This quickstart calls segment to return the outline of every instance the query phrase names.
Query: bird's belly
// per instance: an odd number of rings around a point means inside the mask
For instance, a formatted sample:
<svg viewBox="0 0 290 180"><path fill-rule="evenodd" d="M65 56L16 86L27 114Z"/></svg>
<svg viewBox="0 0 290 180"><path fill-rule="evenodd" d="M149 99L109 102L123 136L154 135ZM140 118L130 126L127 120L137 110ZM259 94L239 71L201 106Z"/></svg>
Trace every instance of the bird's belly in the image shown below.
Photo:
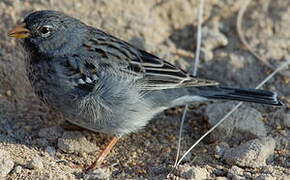
<svg viewBox="0 0 290 180"><path fill-rule="evenodd" d="M56 111L60 112L65 116L67 120L74 124L93 131L106 133L106 134L119 136L133 132L138 130L145 126L148 122L157 112L151 109L150 102L146 102L146 100L142 98L137 89L123 84L129 82L120 82L116 78L115 88L110 88L104 87L104 84L109 86L111 83L103 83L103 88L95 88L99 91L95 91L85 96L78 96L70 91L69 89L64 89L64 84L56 82L61 80L61 76L56 79L49 73L41 71L38 69L33 72L34 76L30 76L29 78L36 93L49 107ZM119 84L123 85L118 88Z"/></svg>
<svg viewBox="0 0 290 180"><path fill-rule="evenodd" d="M127 104L128 102L127 100L114 104L97 101L95 100L101 98L94 95L80 100L79 99L77 109L78 113L74 114L69 113L70 117L69 121L72 123L82 127L96 132L100 132L115 136L121 136L128 133L136 131L144 127L148 122L156 113L148 106L144 106L144 103L139 102ZM65 114L69 114L66 111Z"/></svg>

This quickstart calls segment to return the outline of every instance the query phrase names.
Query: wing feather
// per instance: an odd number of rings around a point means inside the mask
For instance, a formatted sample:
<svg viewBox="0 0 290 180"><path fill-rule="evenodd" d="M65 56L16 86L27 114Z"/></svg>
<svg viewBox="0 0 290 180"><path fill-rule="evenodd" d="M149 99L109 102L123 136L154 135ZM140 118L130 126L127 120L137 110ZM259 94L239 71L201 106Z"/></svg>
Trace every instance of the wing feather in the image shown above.
<svg viewBox="0 0 290 180"><path fill-rule="evenodd" d="M175 88L181 87L200 86L215 86L219 84L214 81L203 79L198 78L193 76L188 73L164 60L145 51L138 49L126 42L107 34L101 30L92 29L94 37L84 46L97 53L101 53L104 58L98 58L97 61L106 61L111 60L108 64L117 65L119 69L123 72L136 76L147 83L144 83L144 89L149 90L157 90Z"/></svg>

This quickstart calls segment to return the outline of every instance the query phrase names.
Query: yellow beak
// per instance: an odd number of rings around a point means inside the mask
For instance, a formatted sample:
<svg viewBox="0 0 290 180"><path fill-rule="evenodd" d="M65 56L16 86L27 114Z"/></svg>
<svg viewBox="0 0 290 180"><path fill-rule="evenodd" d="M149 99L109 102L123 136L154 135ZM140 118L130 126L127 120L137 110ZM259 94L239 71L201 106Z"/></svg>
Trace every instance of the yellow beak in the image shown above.
<svg viewBox="0 0 290 180"><path fill-rule="evenodd" d="M8 32L8 36L20 39L26 38L30 36L30 31L24 27L27 25L25 23L21 23L23 24L18 25L13 29Z"/></svg>

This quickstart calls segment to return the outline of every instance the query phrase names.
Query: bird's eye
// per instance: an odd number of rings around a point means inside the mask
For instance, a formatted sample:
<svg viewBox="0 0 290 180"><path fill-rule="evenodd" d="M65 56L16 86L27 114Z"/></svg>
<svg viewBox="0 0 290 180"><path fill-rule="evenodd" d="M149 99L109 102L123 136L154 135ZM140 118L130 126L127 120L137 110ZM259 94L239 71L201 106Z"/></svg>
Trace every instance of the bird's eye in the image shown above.
<svg viewBox="0 0 290 180"><path fill-rule="evenodd" d="M47 25L43 26L41 26L38 30L40 33L42 37L48 37L50 35L52 27Z"/></svg>

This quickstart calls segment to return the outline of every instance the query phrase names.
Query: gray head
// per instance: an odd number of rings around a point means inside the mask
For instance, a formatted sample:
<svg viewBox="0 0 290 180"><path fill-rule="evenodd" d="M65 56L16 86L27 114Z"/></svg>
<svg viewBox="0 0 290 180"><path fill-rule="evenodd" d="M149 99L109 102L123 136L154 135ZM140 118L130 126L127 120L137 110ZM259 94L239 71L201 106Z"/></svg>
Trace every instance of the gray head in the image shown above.
<svg viewBox="0 0 290 180"><path fill-rule="evenodd" d="M43 54L51 55L56 54L60 55L65 53L72 52L81 45L86 36L87 28L85 24L80 21L76 19L66 15L60 12L48 10L42 11L37 11L30 14L24 19L23 23L15 28L9 32L9 36L24 39L24 46Z"/></svg>

